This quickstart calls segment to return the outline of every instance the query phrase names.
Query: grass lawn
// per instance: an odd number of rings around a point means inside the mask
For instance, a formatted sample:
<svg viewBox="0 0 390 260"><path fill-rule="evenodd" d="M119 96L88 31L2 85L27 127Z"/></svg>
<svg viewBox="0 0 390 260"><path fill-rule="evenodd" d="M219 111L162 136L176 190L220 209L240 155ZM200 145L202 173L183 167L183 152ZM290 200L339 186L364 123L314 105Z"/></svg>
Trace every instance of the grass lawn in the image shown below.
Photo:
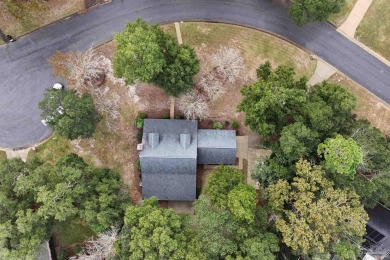
<svg viewBox="0 0 390 260"><path fill-rule="evenodd" d="M55 222L53 229L53 234L55 238L56 245L62 248L66 248L75 244L81 244L95 234L82 220L75 218L71 219L61 222Z"/></svg>
<svg viewBox="0 0 390 260"><path fill-rule="evenodd" d="M55 21L70 15L83 9L84 5L82 0L57 0L43 1L39 0L19 1L4 0L0 2L0 27L5 34L9 34L17 37L24 34Z"/></svg>
<svg viewBox="0 0 390 260"><path fill-rule="evenodd" d="M357 30L355 34L355 38L381 55L385 58L390 61L390 4L389 0L373 0L371 5L364 17Z"/></svg>
<svg viewBox="0 0 390 260"><path fill-rule="evenodd" d="M181 30L183 42L197 49L198 53L208 52L208 56L222 46L226 46L240 49L244 59L246 70L254 73L255 69L264 61L268 59L275 66L283 64L295 68L298 76L305 76L310 77L314 71L317 62L310 60L310 55L306 52L287 42L281 39L266 33L243 27L231 25L212 23L181 23Z"/></svg>
<svg viewBox="0 0 390 260"><path fill-rule="evenodd" d="M336 73L328 80L335 83L341 84L347 88L356 97L357 101L355 112L358 118L362 119L366 119L370 121L372 125L379 129L386 135L390 136L390 106L362 87L350 79L340 75Z"/></svg>
<svg viewBox="0 0 390 260"><path fill-rule="evenodd" d="M339 13L333 14L330 16L329 21L334 25L337 27L341 25L346 19L350 13L357 1L358 0L346 0L345 4Z"/></svg>
<svg viewBox="0 0 390 260"><path fill-rule="evenodd" d="M36 151L31 151L29 152L27 160L31 160L33 157L37 157L46 162L51 162L49 163L55 164L57 160L68 153L72 152L72 146L69 140L56 134L55 134L51 137L45 142L38 147Z"/></svg>
<svg viewBox="0 0 390 260"><path fill-rule="evenodd" d="M0 150L0 160L7 159L7 156L5 151Z"/></svg>

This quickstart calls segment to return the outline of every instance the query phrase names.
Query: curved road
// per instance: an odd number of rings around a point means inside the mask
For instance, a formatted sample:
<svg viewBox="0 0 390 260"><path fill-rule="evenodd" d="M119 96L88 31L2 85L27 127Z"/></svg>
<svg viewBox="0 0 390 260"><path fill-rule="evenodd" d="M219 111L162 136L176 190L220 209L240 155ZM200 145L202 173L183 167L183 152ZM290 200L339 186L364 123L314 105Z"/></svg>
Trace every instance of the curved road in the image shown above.
<svg viewBox="0 0 390 260"><path fill-rule="evenodd" d="M336 31L332 26L326 23L314 23L300 28L293 24L285 10L267 0L116 0L112 2L94 9L83 15L78 15L51 25L19 39L14 43L0 46L0 147L24 147L38 142L49 136L51 132L50 128L43 126L40 121L40 112L37 105L43 96L44 89L50 86L55 80L51 74L51 70L46 61L56 50L85 50L92 45L97 45L112 38L112 33L122 31L127 21L141 17L153 23L162 23L172 21L202 20L235 23L265 30L278 34L298 44L314 53L369 90L390 104L390 68Z"/></svg>

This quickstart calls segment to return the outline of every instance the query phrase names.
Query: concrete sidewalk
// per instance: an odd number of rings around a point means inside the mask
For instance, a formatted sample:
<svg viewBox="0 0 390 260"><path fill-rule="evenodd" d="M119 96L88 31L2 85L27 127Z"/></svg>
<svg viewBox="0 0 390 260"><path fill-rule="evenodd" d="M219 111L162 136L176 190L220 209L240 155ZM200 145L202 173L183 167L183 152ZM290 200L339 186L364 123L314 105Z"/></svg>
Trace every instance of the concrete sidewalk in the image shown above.
<svg viewBox="0 0 390 260"><path fill-rule="evenodd" d="M355 33L358 26L362 20L373 0L358 0L355 5L351 12L347 18L344 22L338 29L338 31L342 32L342 33L351 38L354 38Z"/></svg>
<svg viewBox="0 0 390 260"><path fill-rule="evenodd" d="M309 80L308 83L309 86L312 86L326 80L330 77L335 73L336 73L336 69L327 63L320 59L317 59L317 63L315 71Z"/></svg>

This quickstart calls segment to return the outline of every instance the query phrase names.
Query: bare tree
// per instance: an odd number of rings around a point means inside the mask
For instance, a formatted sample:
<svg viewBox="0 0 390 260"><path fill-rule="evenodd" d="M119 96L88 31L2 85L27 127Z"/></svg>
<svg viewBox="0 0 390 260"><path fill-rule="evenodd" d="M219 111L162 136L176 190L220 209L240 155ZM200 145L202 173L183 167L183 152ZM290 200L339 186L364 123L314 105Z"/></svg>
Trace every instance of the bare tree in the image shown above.
<svg viewBox="0 0 390 260"><path fill-rule="evenodd" d="M206 98L199 93L196 89L193 89L188 92L182 95L178 98L177 103L178 108L184 115L188 120L203 119L207 117L209 112L209 106L208 106Z"/></svg>
<svg viewBox="0 0 390 260"><path fill-rule="evenodd" d="M226 91L224 85L214 74L212 70L209 74L207 74L200 79L197 85L198 85L207 96L209 99L213 101L217 99L222 96L225 92Z"/></svg>
<svg viewBox="0 0 390 260"><path fill-rule="evenodd" d="M86 242L86 246L84 248L84 252L80 255L78 255L77 259L82 260L96 260L111 259L114 257L115 253L114 243L117 239L119 232L119 227L112 227L104 232L98 234L96 240L93 240Z"/></svg>
<svg viewBox="0 0 390 260"><path fill-rule="evenodd" d="M95 50L92 47L85 52L76 51L73 56L72 54L72 59L66 63L68 69L75 88L78 92L82 91L84 87L94 87L96 83L100 83L104 78L106 71L106 64L104 60L104 56L97 54Z"/></svg>
<svg viewBox="0 0 390 260"><path fill-rule="evenodd" d="M126 86L126 84L123 78L118 78L114 76L112 65L112 61L109 59L105 57L103 59L104 65L106 69L106 75L107 77L111 82L120 86Z"/></svg>
<svg viewBox="0 0 390 260"><path fill-rule="evenodd" d="M106 122L107 126L110 131L115 130L116 130L116 124L120 118L121 117L120 110L120 99L121 97L116 93L109 95L108 91L109 91L108 87L102 89L97 88L92 91L95 106L98 112L106 116Z"/></svg>
<svg viewBox="0 0 390 260"><path fill-rule="evenodd" d="M239 75L240 72L243 67L243 59L239 51L236 49L226 47L222 47L212 56L212 60L215 66L214 70L216 71L218 76L224 81L226 81L230 83L234 83Z"/></svg>

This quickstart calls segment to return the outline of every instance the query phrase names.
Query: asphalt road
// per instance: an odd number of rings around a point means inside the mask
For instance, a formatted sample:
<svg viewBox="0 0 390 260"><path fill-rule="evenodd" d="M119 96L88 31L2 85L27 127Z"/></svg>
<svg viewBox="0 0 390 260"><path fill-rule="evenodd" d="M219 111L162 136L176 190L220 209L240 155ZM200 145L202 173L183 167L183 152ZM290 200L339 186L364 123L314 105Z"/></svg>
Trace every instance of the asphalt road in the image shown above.
<svg viewBox="0 0 390 260"><path fill-rule="evenodd" d="M239 24L265 30L282 36L311 51L390 104L390 68L379 60L339 33L330 25L326 23L314 23L298 28L289 18L285 10L276 5L269 0L121 0L113 0L112 3L90 10L87 14L77 15L34 32L17 40L13 43L0 46L0 147L23 147L39 142L50 135L51 129L42 125L40 121L40 112L37 106L38 102L42 99L44 90L56 81L62 81L53 77L47 59L57 50L86 50L92 45L97 45L111 39L114 32L122 31L126 23L140 17L153 23L164 23L174 21L215 21Z"/></svg>

